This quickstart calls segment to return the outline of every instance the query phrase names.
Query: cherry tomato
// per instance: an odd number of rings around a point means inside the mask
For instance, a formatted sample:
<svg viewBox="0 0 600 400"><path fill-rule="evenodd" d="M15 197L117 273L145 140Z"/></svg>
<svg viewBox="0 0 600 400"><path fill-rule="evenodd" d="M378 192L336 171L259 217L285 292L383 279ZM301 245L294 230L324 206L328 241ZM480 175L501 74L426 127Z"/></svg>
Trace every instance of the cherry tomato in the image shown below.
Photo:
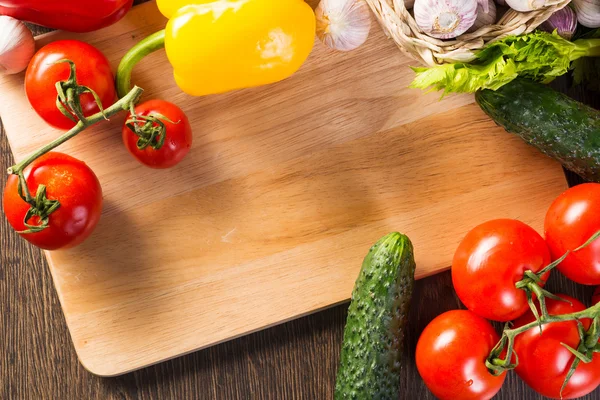
<svg viewBox="0 0 600 400"><path fill-rule="evenodd" d="M453 310L436 317L425 329L418 340L416 351L416 362L419 373L427 386L435 396L442 400L482 400L492 398L500 389L506 377L506 372L498 376L491 375L484 363L500 337L489 322L467 310Z"/></svg>
<svg viewBox="0 0 600 400"><path fill-rule="evenodd" d="M60 201L60 207L49 215L49 226L40 232L23 234L20 235L32 244L47 250L73 247L85 240L91 233L99 221L102 208L102 191L99 181L93 172L85 163L65 154L54 152L50 152L37 159L25 169L24 174L31 195L35 197L39 185L45 185L47 190L46 195L49 200L56 200ZM8 179L3 196L3 206L5 214L9 222L16 231L23 231L27 229L24 223L24 218L30 207L18 194L18 177L12 174ZM33 217L27 223L38 226L40 222L38 217Z"/></svg>
<svg viewBox="0 0 600 400"><path fill-rule="evenodd" d="M594 294L592 298L592 304L595 304L600 303L600 287L597 287L595 290Z"/></svg>
<svg viewBox="0 0 600 400"><path fill-rule="evenodd" d="M454 256L452 264L452 276L454 287L459 297L468 309L485 318L498 321L510 321L525 313L529 308L525 291L515 287L515 283L523 279L525 270L537 272L550 263L550 255L543 238L532 228L520 221L508 219L501 219L487 222L476 227L467 234L460 244Z"/></svg>
<svg viewBox="0 0 600 400"><path fill-rule="evenodd" d="M577 350L580 340L576 320L557 323L551 323L543 326L541 335L537 326L521 334L516 336L514 348L519 360L516 372L529 386L544 396L552 398L560 398L560 390L575 356L560 344L564 343ZM597 388L600 384L600 354L596 353L589 364L581 362L562 393L564 400L584 396ZM571 297L564 295L558 295L562 298L569 300L571 303L547 299L548 311L550 315L559 315L581 311L586 308L582 303ZM517 328L535 320L531 311L515 321L514 327ZM582 321L585 328L589 328L591 321L587 319Z"/></svg>
<svg viewBox="0 0 600 400"><path fill-rule="evenodd" d="M59 40L51 43L41 48L32 59L25 74L25 90L29 101L34 110L50 125L59 129L67 130L75 126L75 122L64 116L56 106L57 92L55 84L60 81L66 81L70 74L70 67L68 63L55 63L60 60L68 59L74 62L76 66L76 77L79 85L88 87L95 91L100 98L103 108L111 106L115 100L116 94L114 80L108 60L98 49L84 42L76 40ZM83 112L85 116L90 116L100 111L91 93L84 93L80 98Z"/></svg>
<svg viewBox="0 0 600 400"><path fill-rule="evenodd" d="M141 116L154 116L160 119L165 124L166 130L166 138L164 144L158 150L149 145L142 149L138 148L138 143L139 137L125 124L122 131L123 142L130 153L141 163L152 168L162 169L171 167L179 163L188 153L192 144L192 130L188 119L184 112L177 106L169 102L161 100L151 100L136 106L135 111L136 115ZM137 126L144 125L140 121ZM162 118L159 116L165 116L168 120ZM153 126L158 126L157 122ZM127 121L131 116L129 114Z"/></svg>
<svg viewBox="0 0 600 400"><path fill-rule="evenodd" d="M549 208L545 220L545 236L553 259L557 259L564 255L568 250L574 250L583 244L595 233L600 230L600 183L589 183L572 187L560 195ZM578 283L588 285L600 285L600 239L595 241L587 247L569 255L557 268L570 279Z"/></svg>

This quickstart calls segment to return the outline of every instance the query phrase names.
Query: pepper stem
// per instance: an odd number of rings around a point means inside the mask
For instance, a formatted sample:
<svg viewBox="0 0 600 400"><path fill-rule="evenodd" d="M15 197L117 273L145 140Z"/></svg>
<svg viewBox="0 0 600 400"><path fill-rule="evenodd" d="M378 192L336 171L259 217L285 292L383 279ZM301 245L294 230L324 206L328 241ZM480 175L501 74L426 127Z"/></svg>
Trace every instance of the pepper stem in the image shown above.
<svg viewBox="0 0 600 400"><path fill-rule="evenodd" d="M126 55L122 59L117 69L116 82L117 93L120 98L124 97L130 90L131 86L131 75L134 68L144 57L154 52L164 48L165 44L165 30L162 30L149 36L142 40L130 49Z"/></svg>

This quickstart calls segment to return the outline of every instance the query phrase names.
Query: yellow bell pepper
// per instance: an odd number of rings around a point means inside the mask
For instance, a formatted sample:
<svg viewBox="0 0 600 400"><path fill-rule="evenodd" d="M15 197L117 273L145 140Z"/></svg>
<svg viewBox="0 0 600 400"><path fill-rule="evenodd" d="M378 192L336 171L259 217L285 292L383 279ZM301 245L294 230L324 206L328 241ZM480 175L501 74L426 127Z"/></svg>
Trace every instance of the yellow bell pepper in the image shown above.
<svg viewBox="0 0 600 400"><path fill-rule="evenodd" d="M120 97L129 92L131 70L144 56L164 46L169 60L173 67L176 83L186 93L197 96L219 93L277 82L294 74L306 60L312 50L315 34L315 16L310 6L301 0L156 0L160 10L169 20L166 29L147 38L131 49L121 62L117 75L117 85Z"/></svg>

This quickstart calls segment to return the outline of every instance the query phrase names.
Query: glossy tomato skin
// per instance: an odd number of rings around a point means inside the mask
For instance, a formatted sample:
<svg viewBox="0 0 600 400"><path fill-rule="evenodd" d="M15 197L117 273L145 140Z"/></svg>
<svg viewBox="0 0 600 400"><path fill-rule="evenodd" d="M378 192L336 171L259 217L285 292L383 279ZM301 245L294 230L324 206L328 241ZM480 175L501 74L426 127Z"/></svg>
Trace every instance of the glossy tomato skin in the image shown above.
<svg viewBox="0 0 600 400"><path fill-rule="evenodd" d="M560 323L553 323L542 326L542 336L537 326L515 337L515 351L518 356L519 363L515 372L532 388L544 396L552 398L560 398L560 390L570 367L575 357L560 343L564 343L576 349L580 342L577 324L574 320ZM600 385L600 354L596 353L593 357L591 364L580 363L562 394L564 399L571 399L581 397L591 392ZM550 299L546 299L549 314L554 315L565 314L584 310L585 306L577 300L567 295L559 295L573 304ZM533 315L530 311L515 321L515 329L535 320ZM582 321L586 329L590 327L591 321L587 319Z"/></svg>
<svg viewBox="0 0 600 400"><path fill-rule="evenodd" d="M141 150L137 146L138 136L124 124L122 134L123 141L127 149L133 157L143 164L149 167L159 169L163 169L172 167L181 162L188 153L192 145L193 136L191 127L188 119L185 113L176 105L163 100L151 100L137 106L135 109L136 114L140 116L146 116L158 113L174 123L172 123L163 119L166 129L166 138L165 142L161 148L157 150L149 146ZM130 115L126 118L129 119Z"/></svg>
<svg viewBox="0 0 600 400"><path fill-rule="evenodd" d="M50 125L59 129L68 130L75 126L75 123L63 115L56 106L57 92L55 86L56 82L68 80L70 73L69 63L52 64L60 60L68 59L74 62L76 66L76 75L78 84L92 89L97 93L101 100L103 108L107 108L113 104L116 98L115 84L110 65L106 57L96 48L84 42L76 40L59 40L42 47L32 58L25 75L25 90L29 101L34 110ZM100 111L93 97L89 92L81 96L81 105L85 116L90 116Z"/></svg>
<svg viewBox="0 0 600 400"><path fill-rule="evenodd" d="M594 233L600 230L600 184L596 183L580 184L569 189L562 194L553 202L548 211L545 220L545 236L553 259L557 259L564 255L568 250L573 250L585 243ZM600 240L596 240L587 247L575 253L570 254L557 268L570 279L578 283L588 285L600 285Z"/></svg>
<svg viewBox="0 0 600 400"><path fill-rule="evenodd" d="M102 207L102 192L100 184L95 174L86 164L68 155L56 152L50 152L34 161L24 172L28 187L33 197L41 183L47 186L47 199L60 201L61 206L49 216L49 227L40 232L25 234L20 235L25 239L38 247L48 250L53 250L73 247L81 243L92 233L100 218ZM20 231L26 230L23 220L29 208L28 204L21 199L18 194L18 179L15 175L11 175L8 180L3 194L3 206L4 212L9 222L15 230ZM34 218L28 222L36 226L39 222L38 218Z"/></svg>
<svg viewBox="0 0 600 400"><path fill-rule="evenodd" d="M515 283L523 279L525 271L530 270L537 272L544 268L550 261L550 255L544 240L536 231L522 222L510 219L499 219L490 221L480 225L469 232L458 246L452 262L452 276L454 287L459 297L468 309L487 319L499 321L510 321L524 314L529 308L525 291L515 287Z"/></svg>
<svg viewBox="0 0 600 400"><path fill-rule="evenodd" d="M416 362L419 373L427 386L436 397L442 400L484 400L492 398L500 389L506 377L506 372L499 376L494 376L490 373L485 365L486 358L499 340L499 336L489 322L467 310L453 310L436 317L425 329L419 339L416 351Z"/></svg>

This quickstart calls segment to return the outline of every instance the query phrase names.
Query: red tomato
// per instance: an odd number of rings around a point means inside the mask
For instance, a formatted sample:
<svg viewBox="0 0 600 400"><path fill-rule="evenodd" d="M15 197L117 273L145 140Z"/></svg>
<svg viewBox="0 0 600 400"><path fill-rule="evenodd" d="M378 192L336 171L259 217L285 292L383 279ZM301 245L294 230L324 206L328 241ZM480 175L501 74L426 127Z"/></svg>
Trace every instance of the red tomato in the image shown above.
<svg viewBox="0 0 600 400"><path fill-rule="evenodd" d="M148 116L153 115L162 120L166 128L166 138L162 147L155 149L151 146L140 149L137 145L139 137L126 125L122 128L122 137L125 145L129 152L141 163L152 168L168 168L177 164L186 156L190 149L192 144L192 130L188 119L184 112L177 106L169 102L161 100L151 100L136 106L135 111L136 115L141 116ZM164 116L173 123L160 118L157 114ZM137 125L144 125L141 122ZM154 126L159 126L155 122ZM131 117L129 114L127 120Z"/></svg>
<svg viewBox="0 0 600 400"><path fill-rule="evenodd" d="M76 66L76 77L79 85L88 87L95 91L101 100L103 108L111 106L115 100L116 94L114 81L109 62L99 50L87 43L75 40L59 40L51 43L41 48L32 59L25 74L25 90L30 103L36 112L49 124L57 128L67 130L75 126L74 122L64 116L56 106L57 91L55 85L58 81L66 81L70 74L70 67L68 63L53 64L60 60L68 59L74 62ZM89 116L100 111L91 93L86 93L81 96L81 104L84 115Z"/></svg>
<svg viewBox="0 0 600 400"><path fill-rule="evenodd" d="M596 305L594 304L600 303L600 287L597 287L595 290L594 294L592 298L592 304Z"/></svg>
<svg viewBox="0 0 600 400"><path fill-rule="evenodd" d="M461 242L454 256L452 264L452 276L454 287L459 297L468 309L485 318L498 321L510 321L524 314L529 308L525 291L515 287L515 283L523 279L525 270L537 272L550 263L550 255L543 238L532 228L520 221L507 219L500 219L487 222L471 230Z"/></svg>
<svg viewBox="0 0 600 400"><path fill-rule="evenodd" d="M567 250L573 250L585 243L594 233L600 230L600 183L589 183L576 186L567 190L556 199L550 207L545 218L545 236L553 259L557 259L564 255ZM575 253L570 254L557 268L570 279L578 283L588 285L600 285L600 240L596 240L587 247Z"/></svg>
<svg viewBox="0 0 600 400"><path fill-rule="evenodd" d="M484 364L491 351L499 340L499 336L489 322L469 311L463 310L453 310L445 313L435 318L425 329L419 339L416 350L416 362L419 373L427 386L435 396L442 400L482 400L492 398L500 389L506 377L506 372L498 376L493 376Z"/></svg>
<svg viewBox="0 0 600 400"><path fill-rule="evenodd" d="M515 351L518 356L519 363L516 369L517 374L531 387L544 396L552 398L560 398L560 390L575 356L560 344L564 343L577 350L580 340L576 321L563 322L544 325L542 336L537 326L515 337ZM600 354L596 353L593 357L592 362L588 364L581 362L562 393L563 398L568 399L584 396L597 388L600 384ZM547 299L547 306L550 315L558 315L581 311L585 309L584 305L574 298L564 295L559 296L572 302L572 305L566 302ZM531 311L515 321L514 327L517 328L535 320ZM586 329L590 327L591 321L587 319L582 321Z"/></svg>
<svg viewBox="0 0 600 400"><path fill-rule="evenodd" d="M24 174L31 195L35 197L39 184L47 186L47 199L60 201L60 207L49 215L49 227L39 232L20 235L33 244L47 250L53 250L72 247L84 241L91 233L99 221L102 208L102 191L99 181L93 172L85 163L65 154L54 152L50 152L34 161L30 166L25 169ZM3 196L3 208L9 222L16 231L23 231L27 229L24 223L24 218L30 206L18 194L18 177L12 174L8 179ZM39 225L39 217L33 217L27 222L31 225Z"/></svg>

